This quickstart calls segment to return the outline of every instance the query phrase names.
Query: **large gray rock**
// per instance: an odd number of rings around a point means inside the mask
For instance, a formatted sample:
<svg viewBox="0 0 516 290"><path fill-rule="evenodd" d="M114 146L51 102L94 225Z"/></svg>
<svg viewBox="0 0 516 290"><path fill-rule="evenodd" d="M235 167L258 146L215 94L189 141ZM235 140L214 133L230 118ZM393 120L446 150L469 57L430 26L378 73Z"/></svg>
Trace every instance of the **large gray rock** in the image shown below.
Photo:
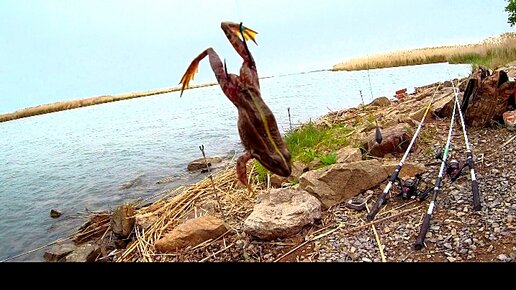
<svg viewBox="0 0 516 290"><path fill-rule="evenodd" d="M130 204L123 204L114 211L111 218L111 227L112 231L120 237L124 238L128 237L131 232L132 232L135 221L134 214L135 216L134 206Z"/></svg>
<svg viewBox="0 0 516 290"><path fill-rule="evenodd" d="M285 238L299 233L303 227L313 222L321 217L321 203L313 196L304 190L286 188L282 189L272 189L269 195L269 198L265 197L255 206L253 211L249 217L244 221L244 231L250 235L265 240L272 240L278 238Z"/></svg>
<svg viewBox="0 0 516 290"><path fill-rule="evenodd" d="M57 262L64 258L66 256L74 251L77 247L72 243L66 243L62 244L57 244L53 246L49 249L45 251L44 255L44 259L49 262Z"/></svg>
<svg viewBox="0 0 516 290"><path fill-rule="evenodd" d="M65 263L66 262L94 262L101 252L100 247L94 244L87 243L82 245L78 247L71 253L64 258Z"/></svg>
<svg viewBox="0 0 516 290"><path fill-rule="evenodd" d="M207 240L216 238L223 234L228 230L223 220L213 216L208 215L201 217L188 220L184 223L177 226L169 233L155 243L155 248L160 252L172 252L184 247L197 245Z"/></svg>
<svg viewBox="0 0 516 290"><path fill-rule="evenodd" d="M337 157L337 163L347 163L354 162L362 160L362 154L359 148L347 147L343 147L345 148L342 148L336 153Z"/></svg>
<svg viewBox="0 0 516 290"><path fill-rule="evenodd" d="M324 208L328 208L336 204L346 201L355 196L365 191L378 185L388 177L388 174L380 162L376 160L357 161L359 162L336 164L321 169L307 172L300 177L300 188L305 190L317 197L322 204Z"/></svg>

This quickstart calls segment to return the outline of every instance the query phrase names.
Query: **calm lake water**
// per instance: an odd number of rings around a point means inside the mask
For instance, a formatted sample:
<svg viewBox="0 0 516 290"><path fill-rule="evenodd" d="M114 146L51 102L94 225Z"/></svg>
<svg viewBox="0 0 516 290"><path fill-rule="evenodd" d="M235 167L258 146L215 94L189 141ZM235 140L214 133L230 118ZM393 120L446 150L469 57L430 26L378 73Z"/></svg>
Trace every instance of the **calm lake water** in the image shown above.
<svg viewBox="0 0 516 290"><path fill-rule="evenodd" d="M27 118L0 124L0 245L0 260L39 247L69 234L85 221L79 213L87 209L95 211L113 209L125 200L150 197L185 182L186 166L190 160L202 157L198 145L204 144L207 156L224 155L231 150L242 151L236 126L237 110L217 86L185 91L181 99L178 92L88 107ZM281 76L261 80L262 97L274 113L281 130L286 131L289 127L287 111L289 107L293 123L305 122L330 112L358 105L361 101L360 90L366 103L379 96L392 96L396 90L407 87L409 93L417 86L469 75L471 68L467 65L432 64L426 65L353 72L333 72L327 71ZM43 250L15 259L19 261L41 261ZM64 212L60 219L52 219L48 214L53 207ZM127 188L126 183L133 183L133 187ZM173 182L158 182L167 179Z"/></svg>

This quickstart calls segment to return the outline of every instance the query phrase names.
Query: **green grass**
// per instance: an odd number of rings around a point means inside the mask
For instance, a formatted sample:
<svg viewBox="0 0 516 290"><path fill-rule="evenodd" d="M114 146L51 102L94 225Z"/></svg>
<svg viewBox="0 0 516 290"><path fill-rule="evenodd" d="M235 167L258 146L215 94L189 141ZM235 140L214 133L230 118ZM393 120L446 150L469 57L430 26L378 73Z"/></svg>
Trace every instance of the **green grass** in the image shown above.
<svg viewBox="0 0 516 290"><path fill-rule="evenodd" d="M260 182L265 182L266 180L266 176L269 171L264 167L263 166L258 160L254 159L253 162L254 160L256 175L257 177Z"/></svg>
<svg viewBox="0 0 516 290"><path fill-rule="evenodd" d="M290 132L284 137L293 160L300 161L307 164L317 158L319 158L323 164L328 165L336 163L336 156L335 151L350 144L349 143L348 135L354 130L344 125L336 125L329 128L318 128L311 122Z"/></svg>
<svg viewBox="0 0 516 290"><path fill-rule="evenodd" d="M300 161L307 164L317 158L320 160L324 167L336 163L337 159L336 151L350 144L349 135L354 130L344 125L336 125L330 128L318 128L311 122L308 123L289 132L284 137L291 156L292 161ZM268 171L261 163L254 159L256 175L259 181L265 182Z"/></svg>
<svg viewBox="0 0 516 290"><path fill-rule="evenodd" d="M337 156L335 152L331 152L331 153L324 155L319 156L319 158L323 164L327 166L330 165L335 164L337 160Z"/></svg>

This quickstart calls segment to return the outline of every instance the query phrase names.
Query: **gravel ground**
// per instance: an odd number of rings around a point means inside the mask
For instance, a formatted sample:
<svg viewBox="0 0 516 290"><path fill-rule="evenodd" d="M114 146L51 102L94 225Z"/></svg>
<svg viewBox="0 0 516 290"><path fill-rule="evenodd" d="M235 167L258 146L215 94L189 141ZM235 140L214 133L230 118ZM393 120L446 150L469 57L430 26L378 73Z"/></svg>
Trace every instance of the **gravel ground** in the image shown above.
<svg viewBox="0 0 516 290"><path fill-rule="evenodd" d="M416 262L420 261L441 262L512 262L516 261L516 227L514 221L516 217L516 176L512 173L516 165L516 139L502 147L500 146L516 135L503 127L485 129L472 129L468 131L476 164L476 173L479 186L482 209L478 212L473 210L469 170L465 170L460 178L453 183L446 177L443 182L442 192L438 195L430 229L426 236L425 247L418 251L414 250L414 245L423 217L427 210L430 198L422 202L414 200L406 202L393 194L389 201L376 216L375 228L378 233L386 260L390 262ZM238 230L205 248L180 252L171 261L208 261L212 262L229 261L270 262L274 261L293 262L381 262L380 252L372 227L365 221L366 211L357 212L340 204L326 211L318 224L307 227L298 235L292 238L269 242L263 242L252 239ZM418 162L426 165L427 170L423 177L423 182L433 187L440 165L429 150L420 150L409 155L408 162ZM424 125L437 128L437 134L431 138L425 146L418 146L426 149L430 147L434 152L445 143L449 119L433 121ZM465 160L465 147L461 130L459 126L453 136L453 147L450 159ZM363 196L372 196L368 204L371 209L387 182L383 182L380 186L364 193ZM394 157L398 162L402 155Z"/></svg>
<svg viewBox="0 0 516 290"><path fill-rule="evenodd" d="M404 215L376 224L376 229L380 238L386 261L450 261L516 261L516 242L514 238L516 231L514 220L516 216L516 177L513 173L516 163L516 140L500 149L500 146L516 134L503 128L490 129L470 130L468 133L476 162L476 169L480 192L482 209L478 212L473 211L470 176L469 171L464 169L462 176L454 183L445 177L442 191L437 198L437 203L425 241L426 247L419 251L413 249L423 216L427 209L430 198L421 203L417 201L404 201L393 196L375 219L381 219L381 213L404 204L406 209L422 206L418 209ZM344 229L315 242L317 261L337 262L348 261L381 262L379 249L371 226L352 234L346 234ZM361 214L350 213L350 209L340 205L331 211L335 221L362 225L365 221L365 211ZM453 140L454 148L450 158L460 160L465 159L465 147L462 135L455 129ZM433 185L440 164L427 166L427 171L422 178ZM437 144L444 144L447 133L445 126L439 126L438 135L441 140ZM376 188L374 197L369 201L371 207L381 192L382 188ZM424 163L436 163L434 159L424 158L417 161ZM424 155L421 153L412 155Z"/></svg>

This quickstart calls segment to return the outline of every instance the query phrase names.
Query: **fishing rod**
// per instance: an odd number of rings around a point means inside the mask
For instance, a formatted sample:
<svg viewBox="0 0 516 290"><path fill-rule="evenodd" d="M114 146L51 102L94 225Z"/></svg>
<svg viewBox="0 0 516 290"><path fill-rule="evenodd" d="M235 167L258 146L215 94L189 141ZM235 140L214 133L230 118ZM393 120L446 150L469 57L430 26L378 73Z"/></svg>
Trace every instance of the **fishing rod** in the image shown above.
<svg viewBox="0 0 516 290"><path fill-rule="evenodd" d="M421 129L427 115L430 109L431 105L438 90L442 83L439 83L432 96L428 104L420 123L419 124L417 129L413 136L411 141L402 158L400 162L394 171L391 175L389 181L387 185L378 199L376 203L371 209L371 210L365 218L369 221L373 220L383 204L387 201L387 196L393 184L398 178L398 176L409 153Z"/></svg>
<svg viewBox="0 0 516 290"><path fill-rule="evenodd" d="M466 146L466 154L467 158L466 162L459 171L453 178L452 176L452 181L458 178L465 166L468 166L470 170L472 188L473 198L473 207L476 212L481 209L479 193L478 184L475 173L475 168L471 146L468 139L467 134L465 122L463 117L462 110L459 109L459 114ZM454 95L456 105L459 105L458 94L458 89L456 89L454 84L452 80L452 84Z"/></svg>
<svg viewBox="0 0 516 290"><path fill-rule="evenodd" d="M428 209L422 224L421 225L420 231L414 246L417 251L423 248L424 242L425 237L430 225L430 221L433 213L438 192L441 190L441 185L446 166L446 161L449 154L449 150L451 143L453 127L457 105L457 102L454 102L454 105L450 125L447 142L444 151L438 177L437 177L433 191L432 198L429 205Z"/></svg>

